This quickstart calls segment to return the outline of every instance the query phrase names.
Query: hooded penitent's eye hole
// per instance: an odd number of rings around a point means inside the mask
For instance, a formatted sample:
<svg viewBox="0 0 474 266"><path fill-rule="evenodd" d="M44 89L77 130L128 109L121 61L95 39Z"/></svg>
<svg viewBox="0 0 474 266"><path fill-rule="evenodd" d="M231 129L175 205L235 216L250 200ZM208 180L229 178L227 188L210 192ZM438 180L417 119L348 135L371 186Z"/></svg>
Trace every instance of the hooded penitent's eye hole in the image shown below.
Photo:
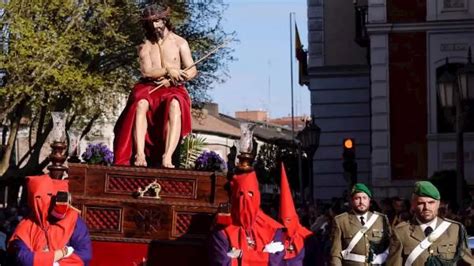
<svg viewBox="0 0 474 266"><path fill-rule="evenodd" d="M239 196L243 196L244 194L244 192L240 191L239 194Z"/></svg>
<svg viewBox="0 0 474 266"><path fill-rule="evenodd" d="M246 194L248 194L248 196L253 197L254 193L250 191Z"/></svg>
<svg viewBox="0 0 474 266"><path fill-rule="evenodd" d="M48 196L52 197L54 195L51 193L47 193Z"/></svg>

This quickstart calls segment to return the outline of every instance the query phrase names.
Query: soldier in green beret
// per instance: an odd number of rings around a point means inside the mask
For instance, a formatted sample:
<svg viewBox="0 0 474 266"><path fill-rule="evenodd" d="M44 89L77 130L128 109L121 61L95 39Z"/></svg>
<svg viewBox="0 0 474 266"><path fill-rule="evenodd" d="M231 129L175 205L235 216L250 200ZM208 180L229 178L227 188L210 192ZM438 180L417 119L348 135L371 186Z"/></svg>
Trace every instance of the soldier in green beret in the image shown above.
<svg viewBox="0 0 474 266"><path fill-rule="evenodd" d="M387 216L381 213L369 211L372 194L368 187L361 183L356 183L351 192L351 204L352 210L336 216L333 223L331 239L332 240L331 255L331 265L352 265L356 266L369 265L384 265L388 253L388 249L391 232Z"/></svg>
<svg viewBox="0 0 474 266"><path fill-rule="evenodd" d="M389 251L389 256L387 260L387 265L422 266L466 265L474 265L474 259L467 245L467 236L463 225L455 221L438 217L438 211L441 196L437 188L431 183L427 181L419 181L415 185L411 203L414 217L411 221L401 223L394 228Z"/></svg>

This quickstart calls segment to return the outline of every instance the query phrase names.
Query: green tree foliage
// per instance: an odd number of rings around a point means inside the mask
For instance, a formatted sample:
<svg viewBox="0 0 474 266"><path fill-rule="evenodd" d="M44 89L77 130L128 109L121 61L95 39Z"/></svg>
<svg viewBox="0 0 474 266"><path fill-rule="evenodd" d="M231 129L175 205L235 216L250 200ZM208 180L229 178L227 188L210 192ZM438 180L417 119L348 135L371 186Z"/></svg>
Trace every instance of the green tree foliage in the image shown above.
<svg viewBox="0 0 474 266"><path fill-rule="evenodd" d="M48 161L39 161L39 153L51 129L50 111L65 111L69 113L67 127L78 127L84 129L83 135L89 131L93 123L120 111L117 104L129 93L130 89L139 77L139 71L136 47L144 39L140 19L140 10L143 6L143 1L119 0L100 1L96 0L11 0L4 4L0 4L0 26L6 30L2 34L8 39L6 48L0 55L0 69L5 69L8 74L6 86L0 88L0 123L9 137L3 141L3 153L0 163L0 175L7 176L7 168L15 170L9 175L22 176L39 172L47 165ZM207 6L186 1L168 1L172 9L172 20L176 27L176 32L187 39L193 51L195 59L219 44L225 39L233 37L234 33L223 32L220 22L225 6L221 3L211 1ZM208 98L207 92L212 85L222 81L227 75L226 63L233 60L231 48L225 48L197 67L201 75L187 86L193 99L200 102ZM28 122L30 151L12 169L10 161L13 145L20 125Z"/></svg>
<svg viewBox="0 0 474 266"><path fill-rule="evenodd" d="M278 146L271 143L261 145L254 167L260 183L263 184L275 184L280 185L281 175L281 162L285 164L287 176L291 187L295 190L299 190L298 171L298 159L296 150L292 147L286 146Z"/></svg>
<svg viewBox="0 0 474 266"><path fill-rule="evenodd" d="M279 147L273 144L263 144L260 148L256 159L254 168L257 174L258 174L258 178L260 183L265 184L278 183L280 179L279 165L277 160L279 153Z"/></svg>

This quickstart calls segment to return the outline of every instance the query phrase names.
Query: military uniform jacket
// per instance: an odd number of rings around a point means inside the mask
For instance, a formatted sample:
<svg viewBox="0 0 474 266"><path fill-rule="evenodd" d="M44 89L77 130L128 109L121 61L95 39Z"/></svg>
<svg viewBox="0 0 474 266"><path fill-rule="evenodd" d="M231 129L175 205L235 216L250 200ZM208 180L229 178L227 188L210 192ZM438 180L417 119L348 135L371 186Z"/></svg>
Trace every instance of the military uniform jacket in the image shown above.
<svg viewBox="0 0 474 266"><path fill-rule="evenodd" d="M460 233L466 236L465 228L458 222L438 217L437 223L437 227L445 220L452 223L440 237L417 257L412 266L424 266L430 255L431 254L441 259L446 263L445 265L474 265L474 260L470 250L468 249L467 242L459 243ZM415 219L407 223L408 222L403 222L394 228L389 250L389 256L387 260L387 265L403 265L412 251L419 243L425 239L425 236L419 223ZM460 244L460 254L461 258L458 264L454 264L454 262L449 262L455 257L458 244Z"/></svg>
<svg viewBox="0 0 474 266"><path fill-rule="evenodd" d="M331 250L331 265L346 265L355 266L370 265L372 264L345 260L342 258L341 251L345 250L354 236L363 226L357 216L352 212L346 212L335 217L331 236L332 243ZM391 232L387 216L381 213L377 213L379 216L375 222L354 247L350 253L366 256L366 259L369 255L371 242L377 245L383 245L384 251L388 246L388 242L390 238ZM367 222L373 213L368 211Z"/></svg>

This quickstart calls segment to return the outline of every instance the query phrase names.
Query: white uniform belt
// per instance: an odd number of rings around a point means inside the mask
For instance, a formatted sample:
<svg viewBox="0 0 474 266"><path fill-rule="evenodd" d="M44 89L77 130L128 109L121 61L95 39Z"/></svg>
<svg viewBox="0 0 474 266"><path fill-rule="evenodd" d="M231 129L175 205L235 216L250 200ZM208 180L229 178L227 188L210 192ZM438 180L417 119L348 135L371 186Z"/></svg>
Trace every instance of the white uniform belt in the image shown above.
<svg viewBox="0 0 474 266"><path fill-rule="evenodd" d="M348 253L344 258L345 260L356 261L354 262L359 262L363 263L366 262L366 256L352 253Z"/></svg>
<svg viewBox="0 0 474 266"><path fill-rule="evenodd" d="M343 256L345 260L347 260L364 263L368 261L366 261L366 256L352 253L348 253ZM374 264L384 264L388 256L389 252L388 247L384 252L376 255L375 256L371 263Z"/></svg>
<svg viewBox="0 0 474 266"><path fill-rule="evenodd" d="M355 246L366 232L366 231L370 229L375 222L379 216L379 215L375 213L374 212L370 218L369 218L367 222L354 236L349 243L348 247L345 250L341 251L342 258L346 260L349 260L359 262L366 262L366 256L352 253L351 252Z"/></svg>

